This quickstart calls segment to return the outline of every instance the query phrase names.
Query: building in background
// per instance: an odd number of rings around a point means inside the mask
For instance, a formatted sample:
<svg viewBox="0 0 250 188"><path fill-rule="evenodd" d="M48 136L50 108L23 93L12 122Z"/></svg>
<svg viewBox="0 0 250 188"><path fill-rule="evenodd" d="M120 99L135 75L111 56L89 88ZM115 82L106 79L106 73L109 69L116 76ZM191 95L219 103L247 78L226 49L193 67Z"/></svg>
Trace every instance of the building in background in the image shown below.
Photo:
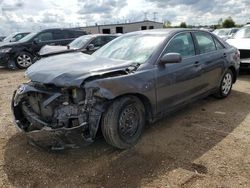
<svg viewBox="0 0 250 188"><path fill-rule="evenodd" d="M81 27L79 28L89 33L94 34L110 34L123 33L127 33L135 31L153 29L158 29L163 28L163 23L153 21L145 20L146 21L136 22L126 23L118 24L100 25L91 26Z"/></svg>

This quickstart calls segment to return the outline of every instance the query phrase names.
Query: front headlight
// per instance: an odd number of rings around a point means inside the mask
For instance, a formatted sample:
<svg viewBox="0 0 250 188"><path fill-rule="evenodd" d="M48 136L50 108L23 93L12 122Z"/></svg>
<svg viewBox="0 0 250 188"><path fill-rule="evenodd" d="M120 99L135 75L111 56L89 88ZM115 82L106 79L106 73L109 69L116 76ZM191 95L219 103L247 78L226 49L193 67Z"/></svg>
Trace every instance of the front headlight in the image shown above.
<svg viewBox="0 0 250 188"><path fill-rule="evenodd" d="M9 51L13 48L2 48L1 50L0 48L0 53L6 53L11 52Z"/></svg>

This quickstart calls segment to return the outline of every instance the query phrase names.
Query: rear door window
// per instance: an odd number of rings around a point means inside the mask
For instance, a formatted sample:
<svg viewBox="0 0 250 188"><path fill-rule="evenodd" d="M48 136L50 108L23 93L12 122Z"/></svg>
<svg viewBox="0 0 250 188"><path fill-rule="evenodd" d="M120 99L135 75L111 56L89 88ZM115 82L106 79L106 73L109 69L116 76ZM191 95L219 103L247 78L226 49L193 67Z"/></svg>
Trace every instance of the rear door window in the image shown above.
<svg viewBox="0 0 250 188"><path fill-rule="evenodd" d="M53 38L54 40L58 40L65 39L65 36L63 31L61 31L57 30L59 31L54 31L53 34Z"/></svg>
<svg viewBox="0 0 250 188"><path fill-rule="evenodd" d="M193 41L191 34L192 33L186 32L188 33L183 33L179 34L172 39L166 49L164 53L164 54L171 53L177 53L181 54L182 57L186 57L195 56L195 49Z"/></svg>
<svg viewBox="0 0 250 188"><path fill-rule="evenodd" d="M195 32L194 35L197 41L199 50L200 52L200 54L208 53L214 51L216 51L216 47L213 39L211 35L207 33L199 32Z"/></svg>

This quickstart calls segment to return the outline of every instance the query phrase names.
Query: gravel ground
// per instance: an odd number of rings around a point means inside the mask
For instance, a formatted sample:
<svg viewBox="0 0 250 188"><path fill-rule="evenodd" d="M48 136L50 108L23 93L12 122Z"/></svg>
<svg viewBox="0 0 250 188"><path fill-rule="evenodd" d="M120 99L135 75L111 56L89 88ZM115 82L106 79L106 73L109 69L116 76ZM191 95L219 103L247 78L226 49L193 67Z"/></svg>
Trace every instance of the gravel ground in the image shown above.
<svg viewBox="0 0 250 188"><path fill-rule="evenodd" d="M140 141L134 148L124 151L117 150L106 144L104 140L100 139L88 147L60 152L47 152L29 145L25 136L17 132L12 122L12 116L10 110L10 103L13 91L19 84L25 81L23 71L11 71L4 69L0 69L0 183L0 187L103 187L107 188L118 187L190 187L250 187L250 80L250 75L241 75L238 81L234 86L231 96L224 100L217 100L211 97L201 100L158 122L146 129Z"/></svg>

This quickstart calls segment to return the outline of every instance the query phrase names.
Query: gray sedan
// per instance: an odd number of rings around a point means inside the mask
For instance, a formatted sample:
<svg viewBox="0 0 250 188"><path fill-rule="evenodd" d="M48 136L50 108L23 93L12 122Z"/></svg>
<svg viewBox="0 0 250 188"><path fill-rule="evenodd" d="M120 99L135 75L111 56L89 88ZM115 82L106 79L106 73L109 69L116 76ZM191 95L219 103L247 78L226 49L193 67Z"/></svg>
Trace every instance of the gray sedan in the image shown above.
<svg viewBox="0 0 250 188"><path fill-rule="evenodd" d="M39 61L27 70L26 75L31 81L20 86L13 96L12 107L17 127L28 135L35 144L51 147L55 149L61 149L67 147L74 147L79 143L92 143L100 132L109 144L121 149L125 149L135 145L142 133L146 122L152 122L177 109L195 100L212 94L219 98L226 98L230 93L233 85L236 81L240 64L239 51L209 32L196 30L172 29L168 30L162 29L160 30L140 31L126 34L112 41L97 51L91 56L79 52L52 56Z"/></svg>

